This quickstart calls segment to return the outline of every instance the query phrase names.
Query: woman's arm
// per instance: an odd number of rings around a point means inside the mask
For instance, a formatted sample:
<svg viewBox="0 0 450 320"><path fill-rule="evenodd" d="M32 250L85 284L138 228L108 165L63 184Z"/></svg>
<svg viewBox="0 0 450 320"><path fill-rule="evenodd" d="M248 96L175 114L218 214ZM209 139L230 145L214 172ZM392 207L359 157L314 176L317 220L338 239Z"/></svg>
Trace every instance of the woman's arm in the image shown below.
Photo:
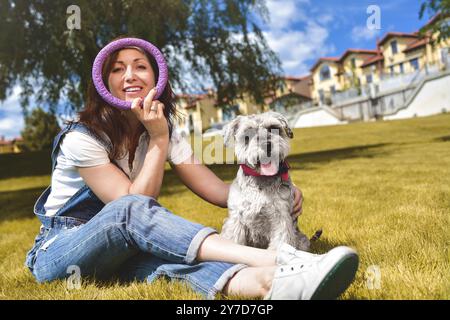
<svg viewBox="0 0 450 320"><path fill-rule="evenodd" d="M131 182L126 175L112 163L93 167L79 168L78 170L80 175L84 181L103 202L107 203L127 194L141 194L157 198L159 194L163 178L165 162L167 158L169 139L169 133L168 124L163 112L164 105L157 100L153 101L153 97L156 91L152 89L149 94L145 99L143 108L140 107L141 98L137 98L133 100L131 110L143 124L147 130L150 136L150 140L143 166L135 180Z"/></svg>
<svg viewBox="0 0 450 320"><path fill-rule="evenodd" d="M227 202L230 186L219 178L207 167L203 165L193 156L179 165L172 165L172 167L184 184L192 191L203 199L213 204L223 208L227 208ZM301 190L294 185L294 202L292 215L293 219L297 218L302 212L303 196Z"/></svg>
<svg viewBox="0 0 450 320"><path fill-rule="evenodd" d="M213 204L223 208L227 208L227 202L230 185L226 183L216 176L209 168L202 164L193 156L180 164L172 164L172 167L183 183L193 192L203 199Z"/></svg>
<svg viewBox="0 0 450 320"><path fill-rule="evenodd" d="M168 138L164 139L151 139L143 166L136 179L132 182L129 179L123 172L112 163L91 167L78 167L78 172L85 182L100 199L106 204L128 194L140 194L158 198L163 178L165 161L166 161L168 145Z"/></svg>

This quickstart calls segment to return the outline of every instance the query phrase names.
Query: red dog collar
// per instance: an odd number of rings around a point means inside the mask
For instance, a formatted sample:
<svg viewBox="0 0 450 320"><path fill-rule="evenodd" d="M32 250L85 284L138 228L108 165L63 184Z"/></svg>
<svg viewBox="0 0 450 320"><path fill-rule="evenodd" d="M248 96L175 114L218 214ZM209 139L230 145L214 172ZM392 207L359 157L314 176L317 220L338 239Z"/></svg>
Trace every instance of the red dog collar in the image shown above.
<svg viewBox="0 0 450 320"><path fill-rule="evenodd" d="M282 162L281 161L278 172L274 175L270 176L271 177L280 176L283 182L284 181L288 181L289 179L289 175L288 170L291 168L286 160ZM248 166L244 164L239 165L243 170L244 174L247 176L263 176L255 170Z"/></svg>

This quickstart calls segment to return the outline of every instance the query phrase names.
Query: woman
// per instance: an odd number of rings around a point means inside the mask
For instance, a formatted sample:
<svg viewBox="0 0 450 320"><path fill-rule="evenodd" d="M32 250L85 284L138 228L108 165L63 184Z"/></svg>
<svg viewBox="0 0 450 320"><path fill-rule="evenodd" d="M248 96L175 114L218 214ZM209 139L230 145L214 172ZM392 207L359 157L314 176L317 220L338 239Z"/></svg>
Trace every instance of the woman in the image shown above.
<svg viewBox="0 0 450 320"><path fill-rule="evenodd" d="M358 263L357 253L347 247L338 247L321 256L298 251L285 244L277 252L238 245L222 238L215 230L180 218L157 203L163 178L165 160L169 161L173 169L184 184L200 197L217 206L226 207L229 186L195 158L189 144L178 136L173 128L174 96L168 83L159 100L153 100L155 81L158 77L158 69L154 58L138 47L128 47L117 51L108 58L103 67L103 81L114 97L133 102L130 110L122 111L106 104L90 84L86 107L79 115L79 121L69 123L55 139L52 154L52 182L36 202L34 211L43 224L33 247L28 254L26 263L39 283L67 277L67 269L76 265L83 276L92 276L100 280L118 276L122 279L151 281L160 276L184 280L196 291L211 299L218 293L270 299L300 299L335 298L346 289L353 279ZM301 213L301 192L296 188L293 218Z"/></svg>

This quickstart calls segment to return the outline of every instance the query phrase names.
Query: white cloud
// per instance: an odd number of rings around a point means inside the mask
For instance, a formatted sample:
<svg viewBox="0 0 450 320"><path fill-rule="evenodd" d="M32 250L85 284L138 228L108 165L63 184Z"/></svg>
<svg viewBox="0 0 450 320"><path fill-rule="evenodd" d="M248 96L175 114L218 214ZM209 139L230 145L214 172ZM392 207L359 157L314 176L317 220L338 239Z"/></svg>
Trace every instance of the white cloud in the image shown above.
<svg viewBox="0 0 450 320"><path fill-rule="evenodd" d="M303 10L298 7L299 4L307 4L310 2L308 1L278 0L268 0L266 4L270 15L270 19L269 24L270 28L277 30L288 28L296 21L302 21L307 20L307 16Z"/></svg>
<svg viewBox="0 0 450 320"><path fill-rule="evenodd" d="M282 63L286 74L291 75L301 75L309 72L312 60L325 55L334 50L332 46L326 45L326 41L329 35L327 29L313 22L309 23L304 31L297 31L293 30L286 32L270 32L264 33L270 47L277 53Z"/></svg>
<svg viewBox="0 0 450 320"><path fill-rule="evenodd" d="M20 130L23 128L24 124L23 118L21 114L19 115L12 115L5 118L0 119L0 136L4 136L7 139L11 139L20 136Z"/></svg>
<svg viewBox="0 0 450 320"><path fill-rule="evenodd" d="M353 27L351 35L353 42L358 43L362 41L369 41L373 40L378 36L380 35L380 30L378 29L370 29L366 26L357 26Z"/></svg>

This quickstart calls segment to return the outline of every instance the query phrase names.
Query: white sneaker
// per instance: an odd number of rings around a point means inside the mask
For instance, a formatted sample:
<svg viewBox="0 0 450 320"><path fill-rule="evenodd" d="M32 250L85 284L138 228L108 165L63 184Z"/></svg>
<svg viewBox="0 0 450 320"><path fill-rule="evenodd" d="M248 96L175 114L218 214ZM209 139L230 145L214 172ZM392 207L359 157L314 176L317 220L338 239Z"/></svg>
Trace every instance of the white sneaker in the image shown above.
<svg viewBox="0 0 450 320"><path fill-rule="evenodd" d="M279 247L277 251L276 262L277 265L282 265L299 263L308 262L312 259L314 260L321 259L324 255L320 255L314 254L304 251L298 250L286 243L284 243Z"/></svg>
<svg viewBox="0 0 450 320"><path fill-rule="evenodd" d="M309 260L303 258L303 262L279 266L276 270L274 276L271 289L264 299L277 300L324 300L335 299L341 295L352 282L356 273L358 266L358 255L353 249L342 246L335 248L324 254Z"/></svg>

